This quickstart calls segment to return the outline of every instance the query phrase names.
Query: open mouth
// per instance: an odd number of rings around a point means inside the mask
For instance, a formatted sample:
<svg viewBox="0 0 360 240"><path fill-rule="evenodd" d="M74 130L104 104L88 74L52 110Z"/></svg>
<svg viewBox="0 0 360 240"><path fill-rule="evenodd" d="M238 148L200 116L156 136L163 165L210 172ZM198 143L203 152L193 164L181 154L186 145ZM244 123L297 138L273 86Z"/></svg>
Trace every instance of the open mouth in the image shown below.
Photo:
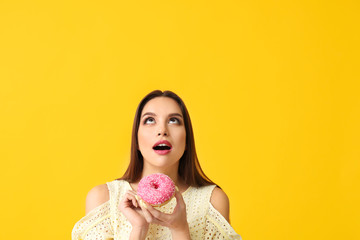
<svg viewBox="0 0 360 240"><path fill-rule="evenodd" d="M171 152L172 150L172 146L170 142L166 140L162 140L158 141L158 142L154 144L153 149L156 153L161 155L165 155Z"/></svg>
<svg viewBox="0 0 360 240"><path fill-rule="evenodd" d="M162 144L158 145L152 148L155 150L169 150L172 148L166 145L160 145Z"/></svg>

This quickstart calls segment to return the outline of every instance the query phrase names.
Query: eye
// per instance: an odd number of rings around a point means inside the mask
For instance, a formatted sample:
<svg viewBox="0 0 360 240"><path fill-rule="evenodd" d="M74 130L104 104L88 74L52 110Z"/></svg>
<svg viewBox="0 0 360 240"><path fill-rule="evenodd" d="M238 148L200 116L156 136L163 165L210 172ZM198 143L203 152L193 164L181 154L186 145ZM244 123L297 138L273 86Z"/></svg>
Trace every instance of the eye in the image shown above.
<svg viewBox="0 0 360 240"><path fill-rule="evenodd" d="M170 118L170 121L176 121L174 122L180 124L180 120L178 118L172 117L174 118Z"/></svg>
<svg viewBox="0 0 360 240"><path fill-rule="evenodd" d="M151 120L150 123L153 123L154 122L154 118L150 117L149 117L144 120L144 124L146 124L150 121L147 120Z"/></svg>

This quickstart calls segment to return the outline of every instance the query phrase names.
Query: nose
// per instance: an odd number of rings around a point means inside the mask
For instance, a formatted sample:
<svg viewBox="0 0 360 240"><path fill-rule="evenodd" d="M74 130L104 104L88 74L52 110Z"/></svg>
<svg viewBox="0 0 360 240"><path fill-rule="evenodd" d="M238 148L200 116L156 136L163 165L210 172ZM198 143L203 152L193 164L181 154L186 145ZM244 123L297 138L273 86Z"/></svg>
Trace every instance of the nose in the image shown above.
<svg viewBox="0 0 360 240"><path fill-rule="evenodd" d="M168 134L167 128L165 127L161 127L163 128L159 129L158 134L158 136L162 135L167 136Z"/></svg>
<svg viewBox="0 0 360 240"><path fill-rule="evenodd" d="M167 136L168 135L166 131L159 131L158 134L158 136L164 134L162 135Z"/></svg>

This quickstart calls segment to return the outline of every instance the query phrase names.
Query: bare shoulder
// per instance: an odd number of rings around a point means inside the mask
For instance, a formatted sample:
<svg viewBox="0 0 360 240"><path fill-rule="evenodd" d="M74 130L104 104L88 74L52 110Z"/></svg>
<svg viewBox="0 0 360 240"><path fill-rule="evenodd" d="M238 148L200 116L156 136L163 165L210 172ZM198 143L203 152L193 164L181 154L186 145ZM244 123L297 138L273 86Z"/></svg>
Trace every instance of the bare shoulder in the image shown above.
<svg viewBox="0 0 360 240"><path fill-rule="evenodd" d="M108 189L107 184L102 184L92 188L88 193L86 199L86 213L87 215L90 211L104 203L110 199L109 197L109 193Z"/></svg>
<svg viewBox="0 0 360 240"><path fill-rule="evenodd" d="M229 222L230 222L229 217L229 199L225 192L221 189L219 187L215 187L215 188L212 193L210 201L211 203L218 212Z"/></svg>

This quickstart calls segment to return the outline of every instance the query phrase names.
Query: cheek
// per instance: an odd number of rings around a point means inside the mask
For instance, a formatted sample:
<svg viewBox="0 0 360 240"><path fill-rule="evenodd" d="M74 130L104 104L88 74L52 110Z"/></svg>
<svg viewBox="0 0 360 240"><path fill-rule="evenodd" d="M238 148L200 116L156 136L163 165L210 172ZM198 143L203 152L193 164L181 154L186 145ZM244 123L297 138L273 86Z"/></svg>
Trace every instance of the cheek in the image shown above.
<svg viewBox="0 0 360 240"><path fill-rule="evenodd" d="M179 132L178 136L178 140L181 144L182 145L185 147L186 145L186 132L184 128L183 130Z"/></svg>
<svg viewBox="0 0 360 240"><path fill-rule="evenodd" d="M150 141L151 137L150 139L151 133L148 131L144 131L144 130L140 128L138 132L138 139L139 147L141 148L142 146L146 146L150 144L151 144L151 139Z"/></svg>

